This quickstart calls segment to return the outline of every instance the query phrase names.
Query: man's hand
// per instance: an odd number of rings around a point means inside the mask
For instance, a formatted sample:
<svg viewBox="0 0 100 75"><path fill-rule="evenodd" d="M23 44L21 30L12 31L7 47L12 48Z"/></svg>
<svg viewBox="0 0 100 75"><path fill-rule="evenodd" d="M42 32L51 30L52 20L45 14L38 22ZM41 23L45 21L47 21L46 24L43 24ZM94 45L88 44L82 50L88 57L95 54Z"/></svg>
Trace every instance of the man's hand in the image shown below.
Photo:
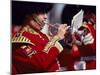
<svg viewBox="0 0 100 75"><path fill-rule="evenodd" d="M64 36L66 32L69 27L69 26L66 25L68 24L61 24L58 29L57 36L61 39L59 40L64 39Z"/></svg>

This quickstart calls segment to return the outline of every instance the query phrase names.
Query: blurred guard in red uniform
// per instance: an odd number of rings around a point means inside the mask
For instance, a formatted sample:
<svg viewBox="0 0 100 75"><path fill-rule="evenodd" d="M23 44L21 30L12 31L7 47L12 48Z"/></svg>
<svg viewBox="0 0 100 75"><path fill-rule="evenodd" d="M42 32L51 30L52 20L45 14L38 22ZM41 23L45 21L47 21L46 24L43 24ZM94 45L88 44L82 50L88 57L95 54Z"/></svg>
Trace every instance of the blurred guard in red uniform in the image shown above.
<svg viewBox="0 0 100 75"><path fill-rule="evenodd" d="M64 49L65 49L67 50L63 50L63 51L59 56L60 63L61 67L67 68L65 69L69 71L80 70L84 70L95 69L96 67L96 29L94 27L96 24L96 16L94 12L93 14L92 10L91 12L87 12L91 10L89 6L88 8L88 5L87 7L83 6L85 7L83 8L87 10L84 10L86 14L84 15L84 19L83 26L79 28L79 32L78 32L79 34L83 33L83 31L85 28L84 35L80 37L76 34L78 33L75 33L75 35L76 43L75 41L71 48L68 48L66 45ZM94 7L90 7L93 9L95 13L95 11L96 11L94 8ZM66 11L65 13L67 13ZM66 22L66 19L65 20Z"/></svg>
<svg viewBox="0 0 100 75"><path fill-rule="evenodd" d="M77 37L77 42L72 45L72 48L69 49L68 47L64 48L66 50L63 50L63 51L59 56L60 63L61 67L67 68L65 69L70 71L77 70L82 70L89 69L87 70L91 69L95 69L96 67L96 31L92 25L88 24L87 25L83 25L82 29L83 28L84 28L88 30L88 31L86 35L80 37L81 41L79 41L79 37L75 36Z"/></svg>
<svg viewBox="0 0 100 75"><path fill-rule="evenodd" d="M78 35L80 35L83 29L85 29L87 30L83 33L86 33L82 35L84 36L82 36L75 35L75 39L76 39L75 43L72 45L72 49L70 50L69 50L66 48L64 48L68 50L64 50L63 51L60 55L59 57L60 63L62 67L66 67L66 70L78 70L91 69L95 69L96 67L96 31L92 25L88 24L87 24L85 25L84 25L80 28L78 33L80 34ZM65 52L67 51L67 53Z"/></svg>
<svg viewBox="0 0 100 75"><path fill-rule="evenodd" d="M96 29L94 27L96 24L96 15L92 12L86 12L89 13L85 15L84 20L85 21L86 19L86 23L82 26L84 27L79 28L82 30L83 29L87 29L86 33L85 31L85 36L83 36L81 37L81 41L84 43L78 47L80 54L80 61L84 61L85 65L85 69L95 69L96 67Z"/></svg>
<svg viewBox="0 0 100 75"><path fill-rule="evenodd" d="M94 26L96 26L96 15L94 13L90 12L90 16L87 17L89 18L85 17L85 20L86 18L88 22L84 25L85 26L83 27L88 29L88 32L87 37L83 38L82 37L83 43L84 44L80 46L79 49L81 57L81 59L80 57L81 61L85 61L86 63L86 69L95 69L96 67L96 30ZM85 41L85 39L86 39L86 40Z"/></svg>
<svg viewBox="0 0 100 75"><path fill-rule="evenodd" d="M14 22L22 24L22 28L13 36L12 41L12 73L15 74L35 73L44 72L52 72L59 71L59 63L57 59L57 57L63 49L63 48L58 41L64 38L64 35L67 29L66 24L63 24L59 26L57 34L53 37L49 37L41 32L40 30L43 28L44 24L44 22L47 18L47 14L48 12L51 8L52 7L51 4L45 3L37 3L23 2L13 1L12 4L13 8L12 11L14 18L16 18L17 19L13 20ZM23 19L17 18L19 17L24 17ZM23 22L19 21L21 20L25 21ZM26 16L23 16L24 15Z"/></svg>

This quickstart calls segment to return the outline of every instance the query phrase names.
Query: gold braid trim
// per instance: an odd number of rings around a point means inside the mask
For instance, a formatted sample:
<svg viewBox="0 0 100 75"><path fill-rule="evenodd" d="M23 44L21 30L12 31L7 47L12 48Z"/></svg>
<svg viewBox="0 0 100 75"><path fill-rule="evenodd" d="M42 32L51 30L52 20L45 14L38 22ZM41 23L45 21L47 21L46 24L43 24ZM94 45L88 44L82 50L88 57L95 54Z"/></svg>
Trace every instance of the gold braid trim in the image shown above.
<svg viewBox="0 0 100 75"><path fill-rule="evenodd" d="M38 33L34 30L28 26L24 26L26 27L22 27L24 28L18 33L17 32L15 36L14 34L14 37L12 39L12 43L28 43L32 45L36 45L35 44L31 42L32 41L24 36L22 36L23 32L27 32L38 35L40 34ZM17 37L17 34L19 35Z"/></svg>
<svg viewBox="0 0 100 75"><path fill-rule="evenodd" d="M51 47L56 47L59 51L60 53L63 49L63 47L59 44L58 40L59 42L59 37L58 36L54 36L47 44L45 47L43 51L46 53L48 53Z"/></svg>
<svg viewBox="0 0 100 75"><path fill-rule="evenodd" d="M28 43L32 45L36 45L32 43L31 40L30 40L27 38L23 36L19 36L17 37L13 37L12 39L12 43Z"/></svg>

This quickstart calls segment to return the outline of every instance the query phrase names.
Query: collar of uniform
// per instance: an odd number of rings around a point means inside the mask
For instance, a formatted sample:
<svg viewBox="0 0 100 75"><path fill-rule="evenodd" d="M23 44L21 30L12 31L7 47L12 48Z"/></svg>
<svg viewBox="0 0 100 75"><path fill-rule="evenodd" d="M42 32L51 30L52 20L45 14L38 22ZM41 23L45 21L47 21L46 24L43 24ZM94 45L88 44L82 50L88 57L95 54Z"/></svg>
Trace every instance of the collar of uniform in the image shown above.
<svg viewBox="0 0 100 75"><path fill-rule="evenodd" d="M36 31L38 30L32 28L28 25L26 25L26 26L22 28L21 33L26 32L28 32L34 34L40 34L38 32L40 31Z"/></svg>

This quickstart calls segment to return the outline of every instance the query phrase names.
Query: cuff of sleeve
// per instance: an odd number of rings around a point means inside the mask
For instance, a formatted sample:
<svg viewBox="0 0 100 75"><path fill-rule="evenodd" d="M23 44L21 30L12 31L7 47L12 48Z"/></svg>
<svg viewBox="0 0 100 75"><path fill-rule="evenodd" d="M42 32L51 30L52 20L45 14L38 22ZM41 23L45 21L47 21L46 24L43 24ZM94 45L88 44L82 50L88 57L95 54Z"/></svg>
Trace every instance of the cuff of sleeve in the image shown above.
<svg viewBox="0 0 100 75"><path fill-rule="evenodd" d="M55 44L55 46L58 50L60 52L64 51L63 50L63 48L61 44L57 41Z"/></svg>
<svg viewBox="0 0 100 75"><path fill-rule="evenodd" d="M47 44L44 49L44 50L42 51L47 52L49 51L51 47L55 46L56 43L59 39L59 37L58 36L54 36ZM57 47L58 45L59 44L56 45Z"/></svg>

